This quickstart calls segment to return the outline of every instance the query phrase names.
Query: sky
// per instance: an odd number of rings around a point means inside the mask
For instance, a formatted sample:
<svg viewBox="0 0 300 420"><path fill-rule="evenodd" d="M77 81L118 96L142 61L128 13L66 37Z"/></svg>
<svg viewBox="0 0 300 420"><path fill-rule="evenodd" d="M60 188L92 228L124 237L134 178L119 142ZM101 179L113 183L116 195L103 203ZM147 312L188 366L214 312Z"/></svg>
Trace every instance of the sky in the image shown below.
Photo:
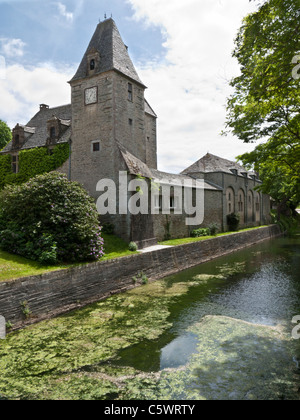
<svg viewBox="0 0 300 420"><path fill-rule="evenodd" d="M238 63L232 56L235 38L245 16L257 9L257 4L248 0L65 0L58 1L46 0L0 0L0 116L12 129L17 123L26 124L39 109L39 104L44 103L53 107L69 103L71 94L68 82L75 73L99 21L112 16L129 51L132 60L142 81L147 87L146 98L158 116L158 165L160 170L177 173L188 167L208 152L232 160L239 154L253 150L254 144L247 145L232 136L220 136L226 121L226 100L232 92L228 82L240 73Z"/></svg>

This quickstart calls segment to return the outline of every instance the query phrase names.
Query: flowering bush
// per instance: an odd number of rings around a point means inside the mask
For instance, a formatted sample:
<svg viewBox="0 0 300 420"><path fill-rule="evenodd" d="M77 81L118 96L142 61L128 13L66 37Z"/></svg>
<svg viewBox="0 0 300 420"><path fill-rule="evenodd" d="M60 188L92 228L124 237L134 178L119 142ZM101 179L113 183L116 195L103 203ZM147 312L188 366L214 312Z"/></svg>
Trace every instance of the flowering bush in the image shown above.
<svg viewBox="0 0 300 420"><path fill-rule="evenodd" d="M98 215L94 201L78 183L68 181L65 175L55 172L40 175L19 186L9 186L0 193L0 246L5 250L48 264L54 264L58 262L90 261L99 259L103 254L103 240L101 236L101 228L98 221Z"/></svg>

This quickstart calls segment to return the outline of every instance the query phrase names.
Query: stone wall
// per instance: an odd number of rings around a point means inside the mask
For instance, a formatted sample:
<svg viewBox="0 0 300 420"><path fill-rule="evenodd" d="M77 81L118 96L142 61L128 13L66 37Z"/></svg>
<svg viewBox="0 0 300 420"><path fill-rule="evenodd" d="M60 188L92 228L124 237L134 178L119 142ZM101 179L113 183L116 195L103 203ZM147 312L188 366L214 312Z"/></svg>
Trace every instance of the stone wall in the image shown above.
<svg viewBox="0 0 300 420"><path fill-rule="evenodd" d="M171 247L160 250L142 254L135 254L131 256L103 262L99 262L37 276L0 283L0 314L13 324L14 328L18 328L48 318L52 317L100 300L114 294L122 292L137 286L134 282L133 278L138 276L142 272L152 281L165 277L215 258L267 239L280 235L280 228L274 225L254 230L238 233L175 247ZM31 317L26 320L23 313L24 301L31 312Z"/></svg>

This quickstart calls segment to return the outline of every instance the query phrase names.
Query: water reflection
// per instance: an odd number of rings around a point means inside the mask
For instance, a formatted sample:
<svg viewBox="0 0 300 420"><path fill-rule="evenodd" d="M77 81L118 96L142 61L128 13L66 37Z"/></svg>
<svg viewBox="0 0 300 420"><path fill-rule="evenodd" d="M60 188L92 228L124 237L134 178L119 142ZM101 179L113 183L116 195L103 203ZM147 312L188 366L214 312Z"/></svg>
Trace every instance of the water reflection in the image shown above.
<svg viewBox="0 0 300 420"><path fill-rule="evenodd" d="M174 283L183 282L190 282L191 286L188 292L175 299L168 309L170 313L169 321L172 322L172 328L157 340L144 342L120 352L118 364L130 366L147 371L178 367L186 364L190 356L197 351L197 341L195 336L187 332L188 328L197 323L206 315L216 315L227 316L258 324L271 325L281 324L292 330L291 321L294 316L300 314L300 278L299 274L300 262L300 237L293 239L284 238L266 242L186 271L165 279L165 285L171 287Z"/></svg>
<svg viewBox="0 0 300 420"><path fill-rule="evenodd" d="M167 368L177 368L186 364L187 364L191 355L196 352L197 348L198 340L196 334L189 333L181 336L177 338L170 343L161 350L160 361L160 370Z"/></svg>

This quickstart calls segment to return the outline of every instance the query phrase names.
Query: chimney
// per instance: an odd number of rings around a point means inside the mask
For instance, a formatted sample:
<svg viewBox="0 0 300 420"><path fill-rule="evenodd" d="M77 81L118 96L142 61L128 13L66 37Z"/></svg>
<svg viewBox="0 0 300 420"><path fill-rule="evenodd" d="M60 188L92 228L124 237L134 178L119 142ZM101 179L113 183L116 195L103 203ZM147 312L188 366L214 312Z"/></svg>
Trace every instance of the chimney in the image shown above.
<svg viewBox="0 0 300 420"><path fill-rule="evenodd" d="M49 105L44 104L40 104L40 111L45 109L49 109Z"/></svg>

